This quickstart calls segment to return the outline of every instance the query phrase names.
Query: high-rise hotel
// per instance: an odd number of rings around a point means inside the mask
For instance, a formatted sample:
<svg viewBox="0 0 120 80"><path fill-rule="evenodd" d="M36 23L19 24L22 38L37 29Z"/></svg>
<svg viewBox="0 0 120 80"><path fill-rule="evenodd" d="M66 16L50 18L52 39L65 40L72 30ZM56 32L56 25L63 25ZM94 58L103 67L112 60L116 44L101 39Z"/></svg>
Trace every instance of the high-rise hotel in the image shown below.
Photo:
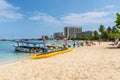
<svg viewBox="0 0 120 80"><path fill-rule="evenodd" d="M82 27L65 27L64 30L64 36L67 38L72 38L78 36L76 35L82 33Z"/></svg>

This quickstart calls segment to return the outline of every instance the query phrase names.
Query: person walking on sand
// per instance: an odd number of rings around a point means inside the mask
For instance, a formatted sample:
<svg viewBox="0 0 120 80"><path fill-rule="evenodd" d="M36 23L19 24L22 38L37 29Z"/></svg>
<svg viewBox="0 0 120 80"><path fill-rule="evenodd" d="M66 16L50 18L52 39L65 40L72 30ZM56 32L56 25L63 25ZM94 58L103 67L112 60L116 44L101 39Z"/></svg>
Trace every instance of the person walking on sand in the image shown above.
<svg viewBox="0 0 120 80"><path fill-rule="evenodd" d="M73 47L75 47L75 41L73 44Z"/></svg>
<svg viewBox="0 0 120 80"><path fill-rule="evenodd" d="M101 40L99 39L98 43L99 41L99 46L101 44Z"/></svg>

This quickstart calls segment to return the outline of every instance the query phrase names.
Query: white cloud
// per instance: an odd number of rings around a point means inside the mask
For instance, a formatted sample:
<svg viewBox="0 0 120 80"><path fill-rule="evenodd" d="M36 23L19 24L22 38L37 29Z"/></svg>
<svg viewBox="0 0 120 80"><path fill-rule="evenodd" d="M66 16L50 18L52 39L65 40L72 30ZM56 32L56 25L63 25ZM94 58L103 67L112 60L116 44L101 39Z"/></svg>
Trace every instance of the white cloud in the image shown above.
<svg viewBox="0 0 120 80"><path fill-rule="evenodd" d="M34 15L29 18L29 20L37 21L41 21L47 23L57 24L61 22L59 21L54 17L49 15L48 15L44 13L38 13Z"/></svg>
<svg viewBox="0 0 120 80"><path fill-rule="evenodd" d="M108 5L101 8L95 9L93 10L97 11L106 10L110 10L111 8L111 10L115 8L115 6L113 5Z"/></svg>
<svg viewBox="0 0 120 80"><path fill-rule="evenodd" d="M108 23L112 22L112 20L109 16L110 13L106 12L89 12L85 13L78 13L80 14L73 13L68 15L61 18L61 20L64 24L73 25L80 25L93 24L99 24Z"/></svg>
<svg viewBox="0 0 120 80"><path fill-rule="evenodd" d="M46 25L46 23L51 24L55 24L70 25L82 25L97 24L104 24L113 22L113 18L111 17L111 13L110 12L102 11L95 11L93 12L79 13L71 13L67 15L57 19L56 17L51 16L44 13L41 13L39 12L33 16L30 17L29 20L40 22L44 22Z"/></svg>
<svg viewBox="0 0 120 80"><path fill-rule="evenodd" d="M104 7L107 9L112 9L116 6L112 5L108 5Z"/></svg>
<svg viewBox="0 0 120 80"><path fill-rule="evenodd" d="M15 11L19 9L19 7L15 7L9 3L5 0L0 0L0 22L4 22L8 21L21 19L23 16L23 15Z"/></svg>

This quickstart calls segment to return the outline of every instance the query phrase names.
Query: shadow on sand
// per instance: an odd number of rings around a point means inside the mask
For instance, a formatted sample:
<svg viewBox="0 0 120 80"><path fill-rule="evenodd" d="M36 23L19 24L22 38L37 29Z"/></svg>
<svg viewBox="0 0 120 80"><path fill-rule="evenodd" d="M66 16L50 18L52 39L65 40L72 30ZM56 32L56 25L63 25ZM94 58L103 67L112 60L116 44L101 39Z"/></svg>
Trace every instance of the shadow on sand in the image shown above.
<svg viewBox="0 0 120 80"><path fill-rule="evenodd" d="M106 47L109 49L120 49L120 47Z"/></svg>

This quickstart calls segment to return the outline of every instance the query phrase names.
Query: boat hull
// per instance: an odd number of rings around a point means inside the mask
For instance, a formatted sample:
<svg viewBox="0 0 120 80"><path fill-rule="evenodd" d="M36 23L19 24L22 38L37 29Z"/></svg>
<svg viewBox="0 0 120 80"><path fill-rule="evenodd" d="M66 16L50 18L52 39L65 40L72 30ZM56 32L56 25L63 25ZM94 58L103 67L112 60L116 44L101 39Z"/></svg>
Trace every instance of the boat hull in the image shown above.
<svg viewBox="0 0 120 80"><path fill-rule="evenodd" d="M29 49L18 47L16 47L15 50L17 52L30 52Z"/></svg>
<svg viewBox="0 0 120 80"><path fill-rule="evenodd" d="M31 59L38 59L50 57L58 54L61 54L72 51L73 49L72 48L68 48L68 49L60 51L48 53L46 54L40 54L31 56Z"/></svg>

